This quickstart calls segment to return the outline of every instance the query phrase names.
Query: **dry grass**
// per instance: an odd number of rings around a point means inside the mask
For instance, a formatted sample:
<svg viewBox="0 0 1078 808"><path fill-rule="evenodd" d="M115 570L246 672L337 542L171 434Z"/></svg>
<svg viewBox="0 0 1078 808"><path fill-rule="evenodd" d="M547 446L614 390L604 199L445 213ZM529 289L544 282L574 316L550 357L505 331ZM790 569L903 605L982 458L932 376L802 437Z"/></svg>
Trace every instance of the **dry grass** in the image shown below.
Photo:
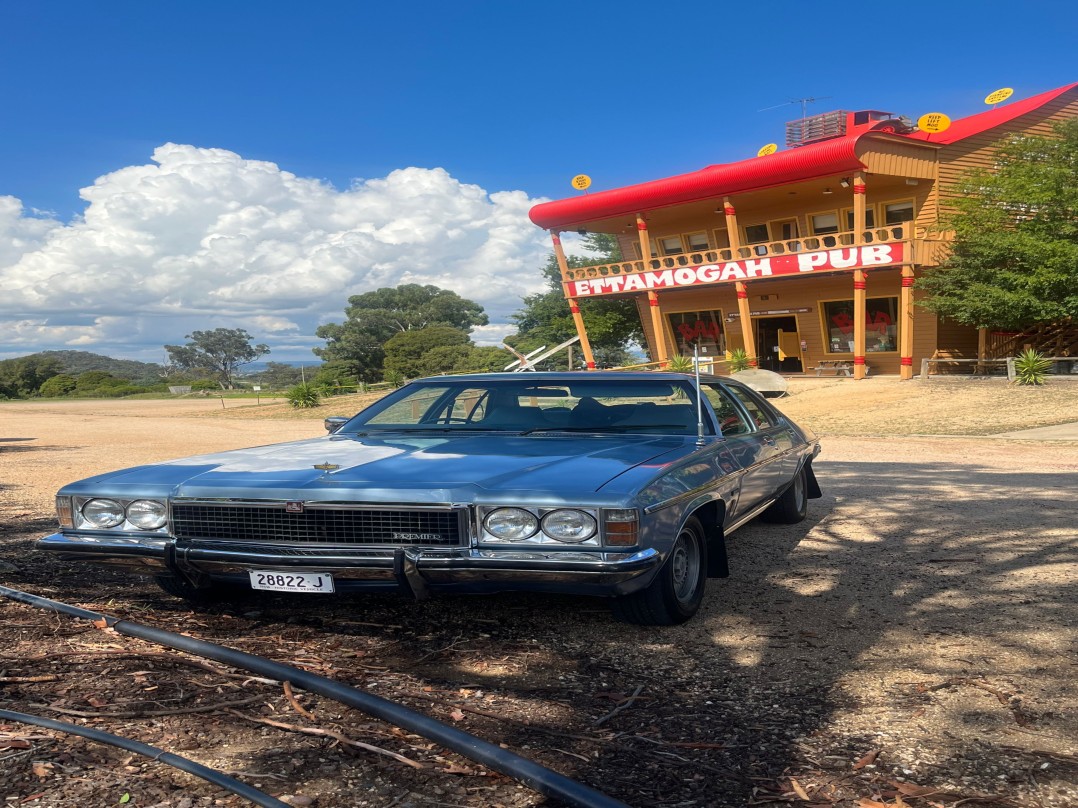
<svg viewBox="0 0 1078 808"><path fill-rule="evenodd" d="M849 379L796 379L791 381L788 396L776 401L779 407L796 421L822 435L986 435L1078 421L1078 379L1056 379L1041 387L1017 386L1000 379L933 378L926 382L918 380L901 381L896 378L881 377L856 381Z"/></svg>

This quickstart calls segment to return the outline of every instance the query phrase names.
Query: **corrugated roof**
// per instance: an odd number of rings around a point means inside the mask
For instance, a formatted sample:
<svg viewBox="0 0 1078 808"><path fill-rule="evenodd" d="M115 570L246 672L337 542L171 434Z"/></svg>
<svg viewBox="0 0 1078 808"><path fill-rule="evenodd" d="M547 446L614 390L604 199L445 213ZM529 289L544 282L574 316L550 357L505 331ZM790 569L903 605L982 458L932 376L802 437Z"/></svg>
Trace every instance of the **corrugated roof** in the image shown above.
<svg viewBox="0 0 1078 808"><path fill-rule="evenodd" d="M863 132L739 162L709 166L701 170L647 182L539 204L531 209L529 215L534 224L544 228L552 229L681 204L856 171L865 167L855 154L859 139L880 133ZM957 120L944 133L930 134L918 131L907 135L887 134L887 138L902 137L928 144L947 145L991 129L1037 109L1076 88L1078 84L1071 84L1036 96Z"/></svg>

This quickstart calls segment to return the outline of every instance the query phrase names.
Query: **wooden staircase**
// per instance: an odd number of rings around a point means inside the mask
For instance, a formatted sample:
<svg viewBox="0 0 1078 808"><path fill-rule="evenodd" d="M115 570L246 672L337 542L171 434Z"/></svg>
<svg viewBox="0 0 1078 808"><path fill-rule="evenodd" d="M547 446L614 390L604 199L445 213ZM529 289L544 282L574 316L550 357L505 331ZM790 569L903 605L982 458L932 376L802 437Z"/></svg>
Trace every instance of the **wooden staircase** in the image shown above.
<svg viewBox="0 0 1078 808"><path fill-rule="evenodd" d="M986 358L1000 359L1019 355L1028 347L1047 357L1063 357L1078 356L1078 323L1068 320L1043 324L1018 332L989 332L986 348Z"/></svg>

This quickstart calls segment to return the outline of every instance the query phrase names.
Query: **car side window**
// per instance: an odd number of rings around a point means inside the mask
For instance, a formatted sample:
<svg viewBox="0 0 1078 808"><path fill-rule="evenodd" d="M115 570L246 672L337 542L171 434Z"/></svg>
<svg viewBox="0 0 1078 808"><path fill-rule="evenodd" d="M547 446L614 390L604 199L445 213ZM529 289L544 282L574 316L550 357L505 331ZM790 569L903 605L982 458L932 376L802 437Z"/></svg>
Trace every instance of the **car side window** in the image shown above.
<svg viewBox="0 0 1078 808"><path fill-rule="evenodd" d="M743 414L727 391L718 385L710 384L704 384L703 389L704 393L716 414L721 434L727 436L747 434L753 431Z"/></svg>
<svg viewBox="0 0 1078 808"><path fill-rule="evenodd" d="M746 391L735 386L731 385L728 389L740 401L756 424L759 429L766 429L776 424L770 415Z"/></svg>

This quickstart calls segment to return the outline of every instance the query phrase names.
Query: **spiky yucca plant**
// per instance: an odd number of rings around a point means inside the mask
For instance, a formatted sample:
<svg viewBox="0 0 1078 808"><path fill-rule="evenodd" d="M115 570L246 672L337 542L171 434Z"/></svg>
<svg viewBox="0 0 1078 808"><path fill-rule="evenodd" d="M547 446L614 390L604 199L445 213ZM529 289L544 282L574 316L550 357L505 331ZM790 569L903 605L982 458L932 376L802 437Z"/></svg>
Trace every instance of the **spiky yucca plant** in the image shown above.
<svg viewBox="0 0 1078 808"><path fill-rule="evenodd" d="M286 397L290 405L294 408L311 408L319 406L321 397L317 388L312 383L301 383L290 388L287 392Z"/></svg>
<svg viewBox="0 0 1078 808"><path fill-rule="evenodd" d="M1026 349L1016 358L1014 363L1016 376L1015 383L1023 385L1042 385L1045 381L1052 362L1034 349Z"/></svg>
<svg viewBox="0 0 1078 808"><path fill-rule="evenodd" d="M694 366L693 361L690 357L679 355L671 358L667 364L665 370L672 372L689 373L694 372Z"/></svg>
<svg viewBox="0 0 1078 808"><path fill-rule="evenodd" d="M750 360L745 350L738 348L730 352L729 364L731 373L746 370L750 367Z"/></svg>

